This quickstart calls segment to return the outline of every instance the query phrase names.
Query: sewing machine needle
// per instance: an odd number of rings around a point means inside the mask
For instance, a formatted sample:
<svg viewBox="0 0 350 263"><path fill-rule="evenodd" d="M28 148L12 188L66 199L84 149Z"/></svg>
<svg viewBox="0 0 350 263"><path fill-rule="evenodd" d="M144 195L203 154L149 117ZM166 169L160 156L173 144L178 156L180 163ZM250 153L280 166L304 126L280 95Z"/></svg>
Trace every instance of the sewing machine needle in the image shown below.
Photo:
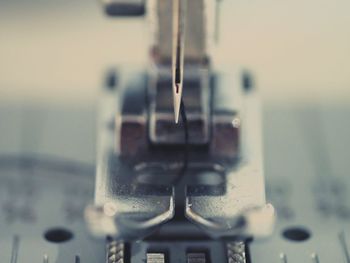
<svg viewBox="0 0 350 263"><path fill-rule="evenodd" d="M181 101L183 85L183 76L184 56L185 24L185 10L186 0L173 0L173 32L172 55L172 78L174 109L175 119L175 123L178 123Z"/></svg>

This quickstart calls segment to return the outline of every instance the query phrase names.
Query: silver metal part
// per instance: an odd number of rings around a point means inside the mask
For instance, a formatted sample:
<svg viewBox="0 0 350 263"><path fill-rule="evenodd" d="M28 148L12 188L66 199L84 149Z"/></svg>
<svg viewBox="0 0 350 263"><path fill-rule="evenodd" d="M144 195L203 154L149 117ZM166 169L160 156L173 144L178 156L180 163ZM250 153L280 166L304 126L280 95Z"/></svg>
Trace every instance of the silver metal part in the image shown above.
<svg viewBox="0 0 350 263"><path fill-rule="evenodd" d="M186 22L187 4L187 0L173 0L172 13L173 20L172 33L172 76L173 98L175 122L177 124L179 118L181 101L183 86L184 60L185 38Z"/></svg>
<svg viewBox="0 0 350 263"><path fill-rule="evenodd" d="M227 251L228 263L245 263L247 262L246 257L246 246L244 242L240 241L235 241L237 242L231 242L227 243Z"/></svg>
<svg viewBox="0 0 350 263"><path fill-rule="evenodd" d="M223 184L225 190L220 195L211 195L201 190L201 186L194 186L187 192L185 213L188 219L198 225L210 235L215 238L233 236L249 236L251 235L256 237L269 235L272 231L274 223L274 210L271 204L266 204L265 194L261 136L257 131L261 130L261 126L259 103L256 92L252 92L247 95L240 94L241 89L237 89L236 96L231 93L229 97L235 99L236 104L232 102L238 112L242 113L242 122L234 115L227 115L232 117L228 123L233 127L242 125L241 134L239 138L240 144L239 154L236 157L236 161L232 160L225 162L213 154L213 159L222 166L224 175ZM236 138L229 133L225 133L223 138L215 138L212 140L225 140L229 141ZM240 85L234 81L230 83L231 90L235 90L235 86ZM229 108L217 112L230 113ZM225 108L225 100L219 106ZM227 89L227 86L223 86L222 89ZM238 149L235 146L231 151Z"/></svg>
<svg viewBox="0 0 350 263"><path fill-rule="evenodd" d="M137 16L144 15L147 10L154 33L155 42L153 52L154 59L158 62L163 63L170 63L172 58L173 24L173 0L101 0L107 14L113 16ZM187 25L184 31L185 47L184 51L185 62L198 63L202 64L207 62L208 55L209 32L210 25L214 25L214 15L209 14L212 10L211 6L215 0L193 0L189 1L179 0L185 2L184 10L187 10L184 17Z"/></svg>
<svg viewBox="0 0 350 263"><path fill-rule="evenodd" d="M149 101L150 105L150 117L149 134L151 142L157 144L184 144L184 139L182 124L174 124L174 113L173 105L171 100L172 96L172 92L170 88L172 85L171 75L167 68L160 67L159 69L151 73L149 87L151 94ZM186 66L186 74L184 80L185 89L183 100L186 107L186 112L189 130L189 143L197 145L209 144L210 130L210 72L204 68L200 68L191 66Z"/></svg>
<svg viewBox="0 0 350 263"><path fill-rule="evenodd" d="M208 33L207 24L211 22L208 18L207 11L208 13L207 0L186 0L187 3L185 15L186 27L184 31L184 55L185 63L196 63L198 64L206 62L208 56L207 52L208 38ZM173 22L173 0L156 0L152 3L156 5L151 7L158 11L154 14L150 14L155 16L155 50L157 59L160 63L169 62L171 61L173 51L172 50L173 32L172 28Z"/></svg>
<svg viewBox="0 0 350 263"><path fill-rule="evenodd" d="M175 198L174 193L177 186L172 186L183 166L183 132L176 127L171 118L172 112L166 102L162 102L163 96L153 98L152 89L156 89L156 95L162 94L159 90L164 89L159 85L152 85L153 81L145 80L153 76L131 72L131 74L120 74L119 79L120 85L117 90L109 90L104 93L102 114L99 119L99 132L95 201L86 211L86 218L92 233L98 236L111 235L122 240L141 239L155 231L163 224L173 217L175 209ZM256 92L245 93L240 84L239 74L232 78L225 75L216 74L217 82L213 84L206 72L194 71L193 75L188 76L188 91L195 90L184 98L193 100L186 101L189 121L189 159L182 186L186 191L185 196L177 195L178 205L184 205L184 215L193 223L200 227L213 238L222 238L238 236L247 237L251 236L264 237L271 233L274 220L274 211L272 206L266 204L262 162L259 105ZM156 84L169 79L166 74L160 72ZM204 94L200 100L194 98L198 91ZM191 123L196 123L196 118L201 121L201 129ZM158 128L159 122L163 122L163 130ZM163 117L169 114L167 119L159 119L159 115ZM210 101L206 91L212 95ZM118 97L121 104L116 107Z"/></svg>
<svg viewBox="0 0 350 263"><path fill-rule="evenodd" d="M93 196L93 166L74 163L57 159L53 159L46 156L14 156L1 154L0 159L0 227L1 231L0 242L2 249L0 262L5 263L23 263L28 262L51 263L85 263L104 262L104 252L103 243L94 240L86 230L83 214L84 208L90 201ZM2 142L0 149L4 149Z"/></svg>
<svg viewBox="0 0 350 263"><path fill-rule="evenodd" d="M147 256L146 263L166 263L165 258L165 254L163 253L147 253Z"/></svg>
<svg viewBox="0 0 350 263"><path fill-rule="evenodd" d="M123 263L125 262L124 258L125 256L125 246L123 242L115 240L111 238L109 239L107 239L106 248L106 263Z"/></svg>
<svg viewBox="0 0 350 263"><path fill-rule="evenodd" d="M188 70L188 64L199 69L204 67L209 68L208 43L208 34L209 36L208 24L213 24L212 18L209 14L208 1L204 0L173 0L175 1L167 0L164 1L159 0L152 2L157 6L150 8L158 11L150 15L155 17L155 42L153 50L153 54L156 64L163 67L167 67L171 62L172 82L171 86L173 91L172 95L173 99L173 107L175 118L175 123L178 123L183 89L189 87L183 82L184 76Z"/></svg>
<svg viewBox="0 0 350 263"><path fill-rule="evenodd" d="M119 124L113 125L117 115L116 106L117 102L115 94L111 91L106 91L102 98L103 102L99 124L100 129L98 149L95 200L94 204L88 207L86 211L86 218L89 226L93 234L102 237L110 235L119 239L138 239L151 233L161 224L171 219L174 213L174 207L173 190L171 186L167 185L156 185L143 180L145 175L142 163L137 157L127 158L119 154L115 149L116 141L120 140L120 134L115 132L118 130L123 131L124 127L119 127ZM133 113L138 114L137 108L129 111L121 105L121 111L128 115ZM121 142L129 143L128 137L123 137ZM122 125L124 116L120 115L121 120ZM130 129L128 135L132 134L133 129ZM140 158L145 156L141 151Z"/></svg>
<svg viewBox="0 0 350 263"><path fill-rule="evenodd" d="M96 115L92 104L81 108L52 105L45 107L35 105L19 107L0 104L1 131L0 150L0 226L1 262L12 263L11 258L19 263L39 262L60 263L87 263L106 262L104 241L92 239L85 226L83 215L83 207L92 200L94 195L93 140L95 136L93 129L86 129L83 140L81 134L81 127L93 127ZM254 240L247 244L250 262L259 263L309 262L311 263L348 262L350 235L350 179L349 175L350 124L348 120L350 110L348 105L315 105L296 103L298 104L265 104L263 113L264 125L265 162L267 183L267 199L274 204L278 215L275 230L270 238L262 240ZM186 262L186 249L195 247L210 249L211 262L226 262L226 253L220 241L169 241L161 240L157 242L143 241L132 243L131 250L131 263L143 263L149 248L168 249L170 263L179 263ZM57 226L70 230L75 236L69 241L57 244L47 241L43 236L46 231ZM297 230L298 228L310 234L309 238L299 241L288 239L282 234L287 230ZM87 166L58 159L48 160L49 156L59 156L92 164ZM22 150L32 158L18 158ZM58 138L66 142L59 147L55 143ZM182 232L176 229L176 235L181 236ZM40 134L40 138L35 139L35 134ZM183 228L183 232L188 233L188 228ZM167 232L168 236L172 236L173 232Z"/></svg>
<svg viewBox="0 0 350 263"><path fill-rule="evenodd" d="M263 242L253 242L250 246L250 257L252 262L269 262L273 263L290 262L343 262L348 262L349 244L345 241L349 240L350 229L349 220L350 216L349 201L349 179L348 174L349 168L347 154L349 147L348 135L350 131L350 127L346 117L349 112L346 113L337 106L335 107L314 105L306 105L301 109L297 105L291 106L282 106L278 109L265 111L265 144L268 145L265 160L267 175L267 197L275 206L278 220L273 237ZM293 235L285 235L286 231Z"/></svg>

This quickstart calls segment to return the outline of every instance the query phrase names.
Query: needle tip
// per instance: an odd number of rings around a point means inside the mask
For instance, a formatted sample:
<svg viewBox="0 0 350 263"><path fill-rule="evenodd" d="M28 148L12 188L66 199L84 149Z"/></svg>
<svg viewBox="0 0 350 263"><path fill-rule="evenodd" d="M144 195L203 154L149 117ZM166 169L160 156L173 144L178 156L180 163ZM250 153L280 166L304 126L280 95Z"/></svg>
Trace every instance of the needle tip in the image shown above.
<svg viewBox="0 0 350 263"><path fill-rule="evenodd" d="M179 120L179 116L180 108L181 97L177 96L176 95L174 102L174 107L175 123L177 124Z"/></svg>
<svg viewBox="0 0 350 263"><path fill-rule="evenodd" d="M175 123L177 124L179 120L180 110L181 103L182 89L182 85L177 83L174 86L173 101L174 99L174 109Z"/></svg>

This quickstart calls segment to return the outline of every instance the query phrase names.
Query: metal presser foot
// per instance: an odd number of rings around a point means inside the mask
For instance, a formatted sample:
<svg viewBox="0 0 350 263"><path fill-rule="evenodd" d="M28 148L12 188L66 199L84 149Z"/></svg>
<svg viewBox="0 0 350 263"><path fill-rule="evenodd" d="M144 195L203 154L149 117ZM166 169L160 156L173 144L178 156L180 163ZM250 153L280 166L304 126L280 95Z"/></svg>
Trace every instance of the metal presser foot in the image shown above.
<svg viewBox="0 0 350 263"><path fill-rule="evenodd" d="M186 0L157 0L148 8L157 22L156 44L153 48L153 66L146 70L120 68L112 72L102 98L98 129L99 136L94 204L88 207L85 214L89 228L94 235L100 237L109 237L107 247L113 249L113 244L124 250L124 244L129 244L129 256L123 252L121 257L133 262L208 262L214 254L216 262L245 262L245 241L251 238L264 237L271 233L274 221L274 208L266 203L262 157L261 126L259 103L257 92L251 86L247 74L216 70L211 67L206 42L207 0ZM140 15L135 10L145 10L143 1L115 1L108 1L107 13L117 15ZM186 122L184 118L177 123L179 99L185 104ZM116 259L112 254L106 257ZM236 261L239 256L243 261Z"/></svg>

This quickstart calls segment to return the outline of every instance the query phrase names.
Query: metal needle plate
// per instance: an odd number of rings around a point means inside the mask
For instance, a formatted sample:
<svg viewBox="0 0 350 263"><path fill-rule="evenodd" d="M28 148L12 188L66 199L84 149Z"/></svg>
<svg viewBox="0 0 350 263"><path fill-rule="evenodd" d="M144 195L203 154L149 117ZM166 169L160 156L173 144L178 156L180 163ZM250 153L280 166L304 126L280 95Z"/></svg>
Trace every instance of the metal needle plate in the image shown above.
<svg viewBox="0 0 350 263"><path fill-rule="evenodd" d="M249 257L252 263L271 263L308 262L312 263L349 262L350 222L350 180L349 174L350 124L348 120L350 109L345 107L316 107L318 111L310 111L310 105L286 107L282 105L268 106L264 112L264 146L265 172L267 179L267 198L276 208L278 219L274 233L271 238L250 243L248 247ZM0 230L1 262L12 263L42 262L47 263L87 263L106 262L105 242L96 240L90 238L82 218L82 208L93 199L93 168L55 160L49 162L46 157L40 160L11 158L5 158L3 154L0 160ZM34 112L33 116L26 115L26 119L30 119L32 123L41 123L45 129L40 134L48 141L55 140L57 134L49 132L65 127L65 134L81 134L77 131L84 123L93 125L94 116L83 111L71 113L51 108L26 112ZM13 124L19 115L0 106L1 131L0 152L10 148L11 140L3 140L15 135L12 131L20 129ZM152 242L146 241L135 244L131 249L132 263L144 262L149 247L175 248L172 242ZM74 235L71 240L58 244L47 241L43 235L50 229L58 227L71 231ZM186 262L186 250L190 244L178 242L175 250L169 249L169 257L171 263ZM210 255L212 262L223 262L224 252ZM61 156L74 152L76 145L69 143L64 146L65 150ZM195 244L220 251L214 244L199 241ZM46 144L44 153L49 153L58 149ZM86 130L86 138L94 138L94 132ZM78 118L82 122L78 127L74 124ZM45 120L40 119L40 113L45 112ZM91 160L94 156L87 156L86 160ZM29 127L35 132L35 127Z"/></svg>

